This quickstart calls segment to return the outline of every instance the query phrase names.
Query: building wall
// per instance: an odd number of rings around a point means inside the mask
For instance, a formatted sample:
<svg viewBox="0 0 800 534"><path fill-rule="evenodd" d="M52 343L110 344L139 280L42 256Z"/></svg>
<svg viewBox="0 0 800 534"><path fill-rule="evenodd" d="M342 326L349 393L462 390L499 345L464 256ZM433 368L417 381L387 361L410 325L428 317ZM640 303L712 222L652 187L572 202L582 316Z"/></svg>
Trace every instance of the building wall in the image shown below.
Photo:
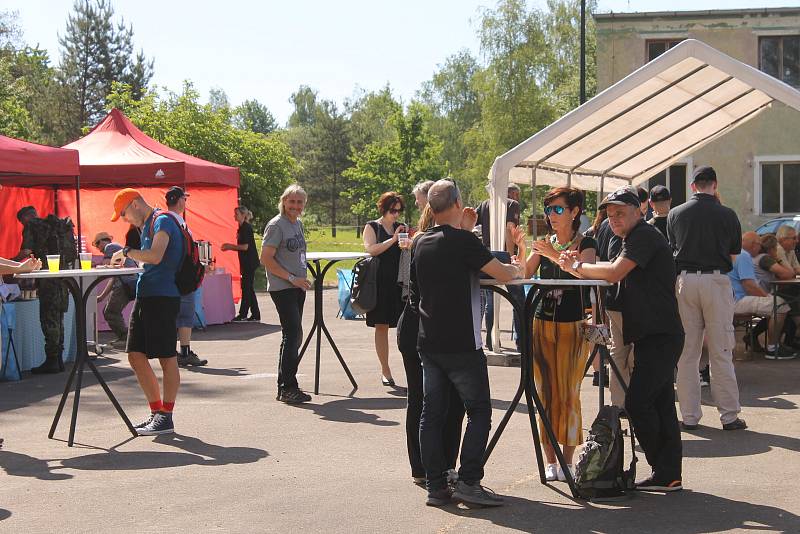
<svg viewBox="0 0 800 534"><path fill-rule="evenodd" d="M628 14L616 15L596 15L597 39L597 68L598 92L609 87L646 63L646 41L654 39L697 39L738 60L757 68L759 35L800 35L800 9L756 10L641 14L631 18ZM775 102L772 107L763 112L759 116L692 154L693 166L712 165L717 171L721 196L725 204L735 209L741 220L743 229L753 229L775 215L761 215L755 209L755 157L781 155L797 155L800 162L800 112Z"/></svg>

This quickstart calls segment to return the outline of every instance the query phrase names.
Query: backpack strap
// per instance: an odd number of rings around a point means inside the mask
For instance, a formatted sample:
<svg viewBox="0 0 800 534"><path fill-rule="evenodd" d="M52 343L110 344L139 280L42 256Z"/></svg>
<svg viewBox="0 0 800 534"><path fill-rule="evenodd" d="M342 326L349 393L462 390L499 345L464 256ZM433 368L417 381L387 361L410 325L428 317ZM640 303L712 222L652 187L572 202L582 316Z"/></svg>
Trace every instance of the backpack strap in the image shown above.
<svg viewBox="0 0 800 534"><path fill-rule="evenodd" d="M175 214L169 211L160 211L155 215L154 215L152 223L150 227L150 238L153 239L154 226L157 219L161 217L167 217L172 219L178 227L183 235L186 252L187 255L191 253L191 243L193 240L189 234L186 225L180 223Z"/></svg>

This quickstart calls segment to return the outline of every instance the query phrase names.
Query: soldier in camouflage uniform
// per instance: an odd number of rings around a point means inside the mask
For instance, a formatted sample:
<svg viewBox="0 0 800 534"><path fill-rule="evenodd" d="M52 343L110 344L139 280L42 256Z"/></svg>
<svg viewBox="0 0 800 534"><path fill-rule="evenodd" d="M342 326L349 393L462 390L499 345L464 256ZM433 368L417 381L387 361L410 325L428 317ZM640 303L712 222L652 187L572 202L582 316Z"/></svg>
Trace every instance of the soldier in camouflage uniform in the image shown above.
<svg viewBox="0 0 800 534"><path fill-rule="evenodd" d="M60 255L61 268L72 263L77 258L77 251L72 231L73 225L69 219L59 219L53 215L40 219L34 207L28 205L17 213L18 220L23 224L22 245L18 258L23 259L32 255L42 261L43 268L47 268L47 254ZM31 371L36 374L49 373L57 373L64 370L62 356L64 345L64 315L67 310L69 294L67 288L61 280L53 279L39 279L37 283L40 310L40 324L45 340L45 362Z"/></svg>

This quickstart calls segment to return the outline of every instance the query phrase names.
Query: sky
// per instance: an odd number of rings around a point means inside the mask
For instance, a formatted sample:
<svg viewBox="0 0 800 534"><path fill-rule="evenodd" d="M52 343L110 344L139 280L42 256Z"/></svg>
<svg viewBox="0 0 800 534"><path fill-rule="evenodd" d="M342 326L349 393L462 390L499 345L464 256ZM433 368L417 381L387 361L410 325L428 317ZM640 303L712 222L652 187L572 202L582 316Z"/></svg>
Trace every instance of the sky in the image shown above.
<svg viewBox="0 0 800 534"><path fill-rule="evenodd" d="M211 88L223 89L234 106L249 98L265 104L282 125L293 111L288 97L303 83L318 91L320 97L341 103L359 90L377 90L389 83L397 97L407 103L448 57L466 47L478 56L477 24L481 10L496 4L490 0L339 0L335 2L320 0L215 0L111 0L117 15L134 28L134 46L155 60L153 84L179 92L184 80L191 80L205 98ZM47 49L55 65L59 57L58 34L64 32L72 0L2 0L0 10L17 11L25 42ZM598 0L598 12L661 11L787 6L791 0ZM546 0L528 0L528 6L546 7Z"/></svg>

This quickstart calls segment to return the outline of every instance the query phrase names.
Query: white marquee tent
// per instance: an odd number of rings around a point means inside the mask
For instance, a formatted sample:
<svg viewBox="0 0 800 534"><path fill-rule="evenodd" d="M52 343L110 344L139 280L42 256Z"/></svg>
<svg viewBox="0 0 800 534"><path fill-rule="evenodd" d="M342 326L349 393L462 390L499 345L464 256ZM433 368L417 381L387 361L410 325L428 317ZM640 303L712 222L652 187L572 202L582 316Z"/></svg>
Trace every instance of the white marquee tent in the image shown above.
<svg viewBox="0 0 800 534"><path fill-rule="evenodd" d="M492 248L503 250L506 191L509 182L557 186L569 184L587 190L612 191L621 186L640 183L684 157L756 116L776 100L800 111L800 92L767 74L732 58L699 41L689 38L623 79L496 159L489 174L492 221Z"/></svg>

